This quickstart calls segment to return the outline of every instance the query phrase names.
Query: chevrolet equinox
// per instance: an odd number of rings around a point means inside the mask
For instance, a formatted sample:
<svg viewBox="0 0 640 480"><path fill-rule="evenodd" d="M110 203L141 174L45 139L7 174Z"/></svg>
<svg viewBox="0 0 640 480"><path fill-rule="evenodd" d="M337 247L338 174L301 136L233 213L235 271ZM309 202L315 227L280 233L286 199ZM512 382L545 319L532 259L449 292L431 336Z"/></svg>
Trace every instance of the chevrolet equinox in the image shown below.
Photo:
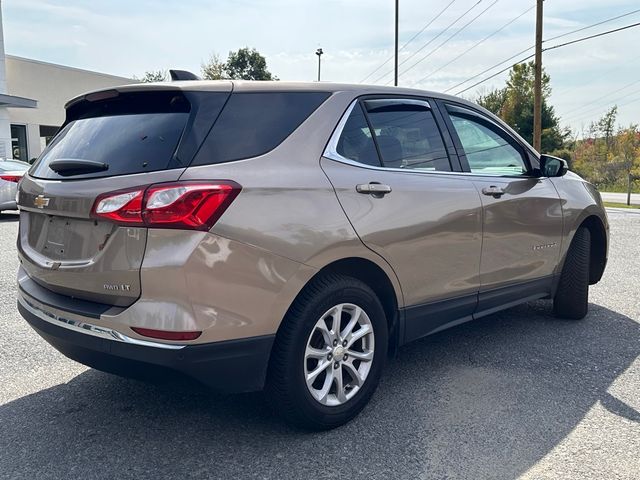
<svg viewBox="0 0 640 480"><path fill-rule="evenodd" d="M531 300L550 297L557 317L578 320L587 314L589 285L600 281L607 259L609 225L598 191L569 170L564 160L539 154L498 118L477 105L455 97L413 89L322 83L215 81L178 81L169 83L129 85L85 94L67 102L65 124L19 184L19 312L38 333L65 356L100 370L125 375L154 370L180 372L227 393L264 390L287 420L310 429L329 429L345 423L360 412L374 393L387 358L405 343Z"/></svg>

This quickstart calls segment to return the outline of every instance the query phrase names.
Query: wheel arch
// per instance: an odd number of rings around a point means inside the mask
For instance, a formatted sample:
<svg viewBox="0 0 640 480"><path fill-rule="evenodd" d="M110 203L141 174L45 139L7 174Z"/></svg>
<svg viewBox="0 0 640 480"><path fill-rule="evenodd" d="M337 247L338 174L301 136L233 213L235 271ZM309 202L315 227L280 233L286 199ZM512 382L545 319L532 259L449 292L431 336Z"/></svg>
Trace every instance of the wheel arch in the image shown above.
<svg viewBox="0 0 640 480"><path fill-rule="evenodd" d="M402 300L402 293L399 289L399 284L392 271L389 275L380 265L370 259L359 257L347 257L332 261L317 271L304 285L300 290L292 303L292 306L297 299L314 280L323 275L331 273L352 277L363 282L372 289L382 304L386 316L389 336L389 353L393 356L396 352L401 338L399 315L399 310ZM283 327L281 322L278 332Z"/></svg>
<svg viewBox="0 0 640 480"><path fill-rule="evenodd" d="M561 261L556 271L558 275L562 272L566 258L568 252L574 237L579 228L586 228L590 231L591 239L590 259L589 266L590 271L589 278L589 284L592 285L600 281L605 269L607 263L608 241L608 232L605 221L596 213L585 211L583 216L577 221L571 231L566 243Z"/></svg>
<svg viewBox="0 0 640 480"><path fill-rule="evenodd" d="M608 239L605 227L599 216L595 215L590 215L581 222L579 228L583 227L589 230L591 237L590 262L589 267L589 282L591 285L600 281L605 269L607 261Z"/></svg>

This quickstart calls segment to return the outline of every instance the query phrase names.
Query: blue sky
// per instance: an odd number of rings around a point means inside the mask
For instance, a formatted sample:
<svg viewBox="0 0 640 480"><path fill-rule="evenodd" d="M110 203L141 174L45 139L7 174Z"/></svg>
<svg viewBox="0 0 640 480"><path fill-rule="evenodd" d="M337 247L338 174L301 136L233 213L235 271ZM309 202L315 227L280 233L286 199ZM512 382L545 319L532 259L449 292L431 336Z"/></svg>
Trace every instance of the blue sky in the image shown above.
<svg viewBox="0 0 640 480"><path fill-rule="evenodd" d="M269 69L282 80L314 80L318 60L314 53L318 45L324 49L322 79L358 83L391 55L393 46L393 0L272 0L268 1L142 0L3 0L5 47L7 53L86 69L126 76L141 75L147 70L172 67L198 71L201 63L213 52L224 58L229 51L245 46L256 47L267 59ZM401 66L401 85L443 91L532 45L534 38L534 9L499 33L456 61L435 73L441 66L534 5L534 0L455 0L448 10L401 52L400 61L407 59L470 7L475 6L464 18ZM638 47L639 27L615 34L548 52L543 60L552 80L553 102L564 123L579 131L614 103L619 105L619 123L640 123L640 54ZM637 0L545 0L545 39L640 8ZM401 45L437 15L451 0L401 0L400 33ZM640 12L625 18L548 43L553 44L640 21ZM463 94L472 99L481 91L504 84L505 73ZM383 84L391 80L392 63L388 64L366 81ZM430 52L486 8L486 12L436 51ZM412 67L415 62L428 54L426 59Z"/></svg>

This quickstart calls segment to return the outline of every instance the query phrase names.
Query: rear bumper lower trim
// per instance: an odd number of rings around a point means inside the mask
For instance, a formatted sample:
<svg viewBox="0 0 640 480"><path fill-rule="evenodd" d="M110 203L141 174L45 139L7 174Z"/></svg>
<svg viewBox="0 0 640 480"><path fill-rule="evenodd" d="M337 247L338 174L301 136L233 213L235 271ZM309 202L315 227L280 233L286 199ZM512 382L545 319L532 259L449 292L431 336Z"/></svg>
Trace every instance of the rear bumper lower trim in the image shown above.
<svg viewBox="0 0 640 480"><path fill-rule="evenodd" d="M136 339L123 334L115 330L81 321L67 318L57 315L52 312L46 312L38 307L22 296L19 296L18 301L22 307L40 319L55 325L61 327L81 333L115 341L149 347L173 350L179 350L185 347L185 345L171 344L167 344Z"/></svg>
<svg viewBox="0 0 640 480"><path fill-rule="evenodd" d="M77 320L69 319L63 311L47 312L47 306L37 307L38 300L29 298L20 291L17 305L20 313L34 330L52 346L70 359L96 369L122 376L144 379L165 379L176 373L190 377L215 390L227 393L237 393L261 390L264 386L272 347L276 335L268 335L201 344L163 344L131 338L113 330L88 323L81 317Z"/></svg>

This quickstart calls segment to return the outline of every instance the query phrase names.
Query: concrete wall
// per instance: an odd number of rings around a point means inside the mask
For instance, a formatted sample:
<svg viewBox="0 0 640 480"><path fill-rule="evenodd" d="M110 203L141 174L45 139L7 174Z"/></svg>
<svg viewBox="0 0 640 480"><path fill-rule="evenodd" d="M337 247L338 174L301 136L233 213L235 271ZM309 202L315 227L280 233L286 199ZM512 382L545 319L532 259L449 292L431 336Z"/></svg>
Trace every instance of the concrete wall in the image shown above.
<svg viewBox="0 0 640 480"><path fill-rule="evenodd" d="M13 56L6 55L6 81L8 94L37 100L39 106L35 109L19 108L9 108L10 124L22 124L27 125L28 149L29 158L37 157L41 151L39 125L60 126L65 118L64 104L70 99L85 92L136 82L131 79L74 68Z"/></svg>

